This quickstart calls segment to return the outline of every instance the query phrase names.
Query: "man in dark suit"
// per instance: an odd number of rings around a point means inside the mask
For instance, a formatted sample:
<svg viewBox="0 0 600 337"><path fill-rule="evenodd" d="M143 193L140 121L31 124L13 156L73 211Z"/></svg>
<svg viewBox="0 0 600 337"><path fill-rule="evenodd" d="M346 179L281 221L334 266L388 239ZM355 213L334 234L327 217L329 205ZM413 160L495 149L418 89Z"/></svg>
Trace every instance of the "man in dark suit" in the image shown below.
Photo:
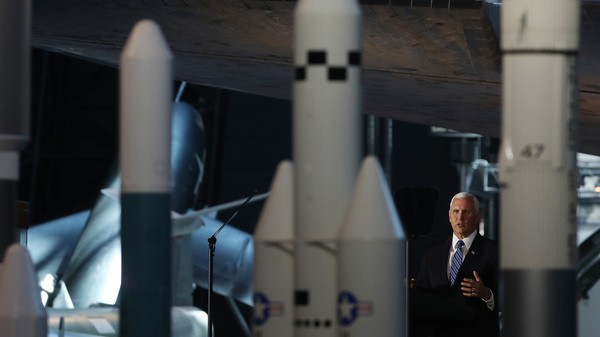
<svg viewBox="0 0 600 337"><path fill-rule="evenodd" d="M476 197L470 193L462 192L454 196L450 204L449 218L454 234L446 240L431 247L426 251L416 284L417 288L433 293L442 305L454 313L465 313L457 320L441 320L433 332L433 336L499 336L497 299L498 289L498 246L495 242L480 235L477 230L482 215L479 210L479 203Z"/></svg>

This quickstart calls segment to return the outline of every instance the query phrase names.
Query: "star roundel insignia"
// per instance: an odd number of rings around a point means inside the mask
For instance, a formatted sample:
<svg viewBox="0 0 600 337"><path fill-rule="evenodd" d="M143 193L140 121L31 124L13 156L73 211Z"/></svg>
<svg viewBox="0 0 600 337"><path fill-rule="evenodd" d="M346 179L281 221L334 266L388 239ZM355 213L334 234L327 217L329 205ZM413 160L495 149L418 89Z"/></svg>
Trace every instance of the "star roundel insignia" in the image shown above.
<svg viewBox="0 0 600 337"><path fill-rule="evenodd" d="M259 326L264 324L268 319L270 315L270 305L269 300L265 294L258 292L254 294L254 321L255 325Z"/></svg>
<svg viewBox="0 0 600 337"><path fill-rule="evenodd" d="M340 326L347 326L353 323L356 319L358 315L358 301L356 297L351 293L347 291L340 291L338 298L338 318Z"/></svg>

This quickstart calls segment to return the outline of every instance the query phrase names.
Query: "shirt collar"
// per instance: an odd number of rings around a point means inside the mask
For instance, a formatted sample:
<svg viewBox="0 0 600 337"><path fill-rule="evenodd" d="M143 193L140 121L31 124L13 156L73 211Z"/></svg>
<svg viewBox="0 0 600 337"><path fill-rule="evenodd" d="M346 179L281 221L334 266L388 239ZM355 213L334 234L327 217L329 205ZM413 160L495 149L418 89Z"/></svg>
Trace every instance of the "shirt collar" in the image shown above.
<svg viewBox="0 0 600 337"><path fill-rule="evenodd" d="M474 231L474 232L467 237L463 239L462 240L466 249L467 250L463 249L465 252L469 250L477 234L477 230ZM452 244L451 248L452 250L456 250L457 244L460 239L454 234L453 233L452 240Z"/></svg>

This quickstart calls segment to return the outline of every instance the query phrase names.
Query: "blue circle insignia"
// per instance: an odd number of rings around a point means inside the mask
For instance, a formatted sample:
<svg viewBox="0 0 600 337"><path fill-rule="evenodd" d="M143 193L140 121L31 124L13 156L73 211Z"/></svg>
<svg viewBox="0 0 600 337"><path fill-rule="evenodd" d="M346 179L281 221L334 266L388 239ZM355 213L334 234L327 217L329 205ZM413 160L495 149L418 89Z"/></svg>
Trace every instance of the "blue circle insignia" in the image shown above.
<svg viewBox="0 0 600 337"><path fill-rule="evenodd" d="M356 297L351 293L347 291L341 291L338 296L338 318L340 326L347 326L353 323L356 319L358 315L358 301Z"/></svg>
<svg viewBox="0 0 600 337"><path fill-rule="evenodd" d="M258 292L254 296L254 324L258 326L263 325L267 321L270 316L270 304L269 300L265 294Z"/></svg>

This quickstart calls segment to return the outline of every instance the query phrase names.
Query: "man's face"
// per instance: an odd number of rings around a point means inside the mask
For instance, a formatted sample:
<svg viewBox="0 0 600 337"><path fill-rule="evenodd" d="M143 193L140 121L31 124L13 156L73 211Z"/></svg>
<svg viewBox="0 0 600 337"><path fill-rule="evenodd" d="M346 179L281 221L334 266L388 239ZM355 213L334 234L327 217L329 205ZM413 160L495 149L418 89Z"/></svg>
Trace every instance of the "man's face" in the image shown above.
<svg viewBox="0 0 600 337"><path fill-rule="evenodd" d="M456 236L460 239L467 237L475 231L478 225L482 215L475 211L473 200L470 198L456 198L452 203L451 209L449 211L449 220Z"/></svg>

